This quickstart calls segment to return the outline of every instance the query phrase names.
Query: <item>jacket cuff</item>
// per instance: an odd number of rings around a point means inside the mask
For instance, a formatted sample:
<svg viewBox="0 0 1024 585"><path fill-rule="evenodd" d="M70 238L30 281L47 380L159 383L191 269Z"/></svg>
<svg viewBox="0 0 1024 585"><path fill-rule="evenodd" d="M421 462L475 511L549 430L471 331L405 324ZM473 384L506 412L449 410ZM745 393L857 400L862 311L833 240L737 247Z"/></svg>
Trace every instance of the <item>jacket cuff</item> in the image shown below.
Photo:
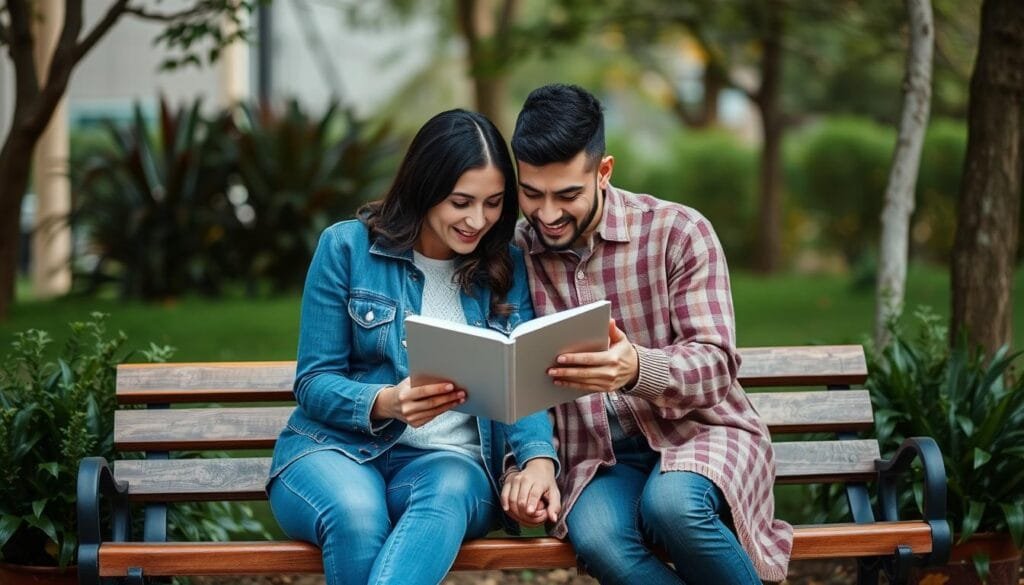
<svg viewBox="0 0 1024 585"><path fill-rule="evenodd" d="M641 398L650 401L654 400L661 396L669 385L671 381L669 357L662 351L642 347L634 344L638 357L638 378L636 383L632 388L622 390L624 394Z"/></svg>

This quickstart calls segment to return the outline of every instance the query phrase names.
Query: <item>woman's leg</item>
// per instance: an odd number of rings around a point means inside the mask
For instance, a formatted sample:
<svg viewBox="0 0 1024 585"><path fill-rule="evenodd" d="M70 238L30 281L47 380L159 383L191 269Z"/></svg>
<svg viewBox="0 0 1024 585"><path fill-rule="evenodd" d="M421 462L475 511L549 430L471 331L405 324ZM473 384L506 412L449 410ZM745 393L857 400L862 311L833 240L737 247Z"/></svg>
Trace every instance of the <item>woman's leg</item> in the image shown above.
<svg viewBox="0 0 1024 585"><path fill-rule="evenodd" d="M616 464L612 467L602 468L581 493L567 517L568 537L589 572L603 584L680 585L677 575L648 548L640 524L640 504L641 494L657 455L638 440L627 439L615 443Z"/></svg>
<svg viewBox="0 0 1024 585"><path fill-rule="evenodd" d="M687 585L761 584L749 557L722 518L728 518L731 512L720 489L704 476L690 472L675 472L661 473L659 463L652 472L643 493L641 507L641 517L653 541L666 547L680 576Z"/></svg>
<svg viewBox="0 0 1024 585"><path fill-rule="evenodd" d="M489 480L481 463L465 455L447 451L426 451L399 445L389 451L387 503L394 526L370 574L370 583L433 584L441 582L451 567L464 539L483 536L488 532L498 510Z"/></svg>
<svg viewBox="0 0 1024 585"><path fill-rule="evenodd" d="M385 485L382 476L373 464L358 464L337 451L323 450L306 455L291 464L270 484L269 499L274 516L288 536L316 544L322 549L324 571L328 585L358 584L365 585L368 581L372 567L391 529L385 497Z"/></svg>

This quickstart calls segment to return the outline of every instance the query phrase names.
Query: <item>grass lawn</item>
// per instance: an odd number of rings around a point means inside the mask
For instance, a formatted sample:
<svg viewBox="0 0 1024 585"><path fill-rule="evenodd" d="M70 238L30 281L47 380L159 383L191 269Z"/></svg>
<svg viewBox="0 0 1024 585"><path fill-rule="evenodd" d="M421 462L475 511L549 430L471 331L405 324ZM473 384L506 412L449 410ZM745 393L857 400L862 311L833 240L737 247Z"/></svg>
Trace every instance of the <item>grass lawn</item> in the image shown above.
<svg viewBox="0 0 1024 585"><path fill-rule="evenodd" d="M22 300L14 306L10 320L0 324L0 353L6 353L14 332L30 328L46 329L59 341L67 336L67 322L86 319L91 311L110 313L110 329L126 331L130 347L142 347L151 342L176 346L175 361L272 360L294 359L297 339L300 298L296 295L275 298L215 300L195 297L158 305L85 298L67 298L54 301ZM871 333L874 307L873 288L855 289L846 276L780 275L765 278L745 273L734 273L733 284L739 346L858 343ZM927 305L945 316L950 312L948 272L934 267L914 266L908 280L907 306ZM1014 321L1015 347L1024 347L1024 293L1015 295ZM1024 269L1017 274L1016 289L1024 287Z"/></svg>

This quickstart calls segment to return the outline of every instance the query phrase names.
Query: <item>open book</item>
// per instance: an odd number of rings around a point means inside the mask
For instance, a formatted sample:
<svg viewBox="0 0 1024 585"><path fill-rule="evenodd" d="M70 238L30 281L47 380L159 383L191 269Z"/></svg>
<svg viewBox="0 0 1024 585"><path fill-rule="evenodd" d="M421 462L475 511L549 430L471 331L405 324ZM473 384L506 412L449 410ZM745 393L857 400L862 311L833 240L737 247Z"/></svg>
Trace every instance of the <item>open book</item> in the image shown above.
<svg viewBox="0 0 1024 585"><path fill-rule="evenodd" d="M440 381L450 381L466 391L466 401L454 410L511 424L523 416L584 396L585 392L556 386L547 372L561 353L600 351L608 348L609 301L598 302L537 318L521 324L507 337L493 330L421 316L410 316L405 319L411 381L414 386Z"/></svg>

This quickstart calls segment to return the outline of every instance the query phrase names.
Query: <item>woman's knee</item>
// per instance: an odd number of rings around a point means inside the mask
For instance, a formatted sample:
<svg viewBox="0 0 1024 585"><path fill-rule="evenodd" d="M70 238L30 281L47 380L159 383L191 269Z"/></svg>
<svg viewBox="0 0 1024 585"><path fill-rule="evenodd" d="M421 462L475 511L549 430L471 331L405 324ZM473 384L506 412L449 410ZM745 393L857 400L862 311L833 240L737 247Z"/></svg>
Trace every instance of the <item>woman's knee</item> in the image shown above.
<svg viewBox="0 0 1024 585"><path fill-rule="evenodd" d="M308 484L293 476L281 476L272 481L269 492L271 508L281 527L290 537L305 540L323 546L329 538L344 541L354 539L383 541L390 530L390 521L382 494L337 488L332 490Z"/></svg>

